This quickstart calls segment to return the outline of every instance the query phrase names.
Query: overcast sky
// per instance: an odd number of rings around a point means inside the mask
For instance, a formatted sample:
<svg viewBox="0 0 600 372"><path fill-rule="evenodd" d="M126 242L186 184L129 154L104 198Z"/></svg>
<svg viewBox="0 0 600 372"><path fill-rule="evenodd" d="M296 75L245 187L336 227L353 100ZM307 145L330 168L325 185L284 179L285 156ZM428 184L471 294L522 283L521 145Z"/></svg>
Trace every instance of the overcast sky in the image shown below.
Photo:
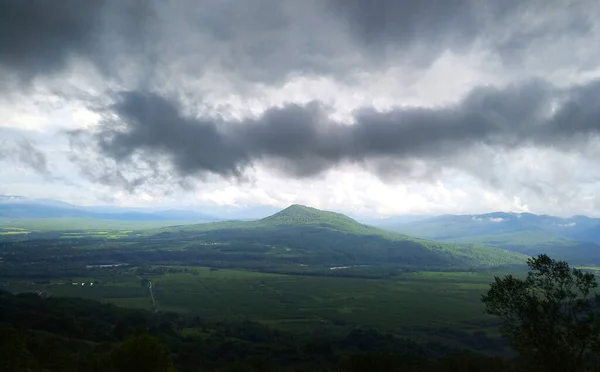
<svg viewBox="0 0 600 372"><path fill-rule="evenodd" d="M591 0L201 0L0 0L0 193L57 199L85 205L250 207L255 206L285 207L293 202L365 216L513 211L566 215L579 214L600 215L600 23L600 2Z"/></svg>

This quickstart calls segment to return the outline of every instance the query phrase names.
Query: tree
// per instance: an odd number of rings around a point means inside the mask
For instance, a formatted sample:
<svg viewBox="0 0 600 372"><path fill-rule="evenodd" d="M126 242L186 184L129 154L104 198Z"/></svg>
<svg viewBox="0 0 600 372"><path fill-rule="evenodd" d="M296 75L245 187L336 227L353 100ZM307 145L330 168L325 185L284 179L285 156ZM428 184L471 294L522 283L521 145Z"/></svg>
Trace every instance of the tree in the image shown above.
<svg viewBox="0 0 600 372"><path fill-rule="evenodd" d="M33 370L33 359L28 349L27 348L22 336L17 330L9 326L4 325L0 325L0 370L8 372L13 371L26 371Z"/></svg>
<svg viewBox="0 0 600 372"><path fill-rule="evenodd" d="M482 298L487 313L500 317L503 322L501 333L532 370L555 371L585 371L593 366L600 344L600 321L599 310L600 298L595 291L597 284L594 275L571 267L565 262L554 260L543 254L535 258L531 258L526 262L531 269L524 280L510 275L503 278L496 277L489 290Z"/></svg>
<svg viewBox="0 0 600 372"><path fill-rule="evenodd" d="M127 339L114 349L110 355L109 362L114 372L127 372L134 371L157 372L164 372L175 371L167 349L164 346L158 339L149 335L139 335Z"/></svg>

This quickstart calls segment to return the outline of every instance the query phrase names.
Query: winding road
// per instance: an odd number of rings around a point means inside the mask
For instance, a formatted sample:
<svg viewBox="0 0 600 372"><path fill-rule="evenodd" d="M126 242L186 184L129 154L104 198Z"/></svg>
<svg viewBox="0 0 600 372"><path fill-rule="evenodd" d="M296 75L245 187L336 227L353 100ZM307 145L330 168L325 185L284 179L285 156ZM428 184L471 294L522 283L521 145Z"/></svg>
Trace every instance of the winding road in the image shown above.
<svg viewBox="0 0 600 372"><path fill-rule="evenodd" d="M156 304L154 296L153 291L152 289L154 284L150 281L148 281L148 287L151 298L152 303L154 311L157 312L158 312L158 308Z"/></svg>

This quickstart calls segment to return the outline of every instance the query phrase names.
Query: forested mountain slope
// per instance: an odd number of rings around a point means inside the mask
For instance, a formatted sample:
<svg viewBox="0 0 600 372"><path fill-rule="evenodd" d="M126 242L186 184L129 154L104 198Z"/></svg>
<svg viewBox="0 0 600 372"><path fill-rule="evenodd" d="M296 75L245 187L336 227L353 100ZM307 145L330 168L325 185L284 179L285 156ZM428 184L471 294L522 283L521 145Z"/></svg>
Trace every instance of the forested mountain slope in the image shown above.
<svg viewBox="0 0 600 372"><path fill-rule="evenodd" d="M446 215L408 223L385 225L380 226L390 232L406 234L422 238L445 242L482 244L501 248L530 255L545 253L557 258L580 264L592 263L596 264L600 263L600 219L583 216L577 216L566 218L544 215L537 215L529 213L510 213L496 212L487 214L471 215Z"/></svg>
<svg viewBox="0 0 600 372"><path fill-rule="evenodd" d="M287 257L291 262L306 263L354 264L365 265L386 263L414 266L434 266L441 267L464 266L485 266L520 263L525 262L525 256L500 249L487 247L480 244L444 244L393 233L377 228L361 224L345 215L299 205L293 205L275 214L257 221L233 221L171 227L144 231L139 235L156 240L172 241L191 240L201 243L245 245L261 248L266 257Z"/></svg>

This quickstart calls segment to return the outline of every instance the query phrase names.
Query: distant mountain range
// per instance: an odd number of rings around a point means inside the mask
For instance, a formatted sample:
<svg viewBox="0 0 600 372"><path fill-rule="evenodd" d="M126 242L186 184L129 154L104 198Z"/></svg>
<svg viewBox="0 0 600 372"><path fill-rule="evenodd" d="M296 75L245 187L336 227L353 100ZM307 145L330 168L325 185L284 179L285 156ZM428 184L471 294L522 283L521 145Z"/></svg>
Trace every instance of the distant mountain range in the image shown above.
<svg viewBox="0 0 600 372"><path fill-rule="evenodd" d="M362 224L345 215L299 205L293 205L268 217L253 221L231 221L177 226L148 230L138 233L138 238L149 237L154 244L162 240L166 246L183 241L213 243L221 255L224 249L234 251L232 247L238 244L244 246L249 258L255 255L257 260L281 258L292 262L315 263L331 262L342 265L398 264L419 267L461 267L490 266L508 264L523 264L527 256L502 249L487 247L480 244L460 244L440 243L393 233L374 227ZM256 252L249 249L248 245L259 247Z"/></svg>
<svg viewBox="0 0 600 372"><path fill-rule="evenodd" d="M155 211L132 208L124 208L108 206L92 207L77 206L72 204L53 200L39 199L32 199L21 196L0 195L0 218L9 219L31 219L54 218L84 218L110 220L135 221L176 221L205 222L218 221L219 219L213 216L189 210L167 210Z"/></svg>
<svg viewBox="0 0 600 372"><path fill-rule="evenodd" d="M263 219L250 219L254 215L265 215L274 208L255 209L246 212L249 220L242 221L233 211L229 211L231 218L218 218L213 215L191 210L154 210L108 206L96 207L84 207L54 200L32 199L20 196L0 195L0 227L8 222L59 219L73 225L85 221L92 224L99 224L100 220L120 224L124 221L135 221L146 224L144 228L155 226L182 225L158 230L148 230L143 234L155 234L166 237L170 234L196 235L216 240L256 241L268 244L299 244L303 246L308 242L329 252L336 251L341 255L348 254L337 245L344 244L354 250L353 256L367 252L394 260L400 258L419 261L428 257L434 262L441 262L445 259L450 263L467 262L478 255L481 262L514 262L523 257L518 254L533 255L543 253L575 263L589 263L600 264L600 219L583 216L565 218L527 213L508 213L500 212L472 215L446 215L434 217L412 216L396 217L380 220L362 220L370 225L362 224L347 216L298 205L294 205ZM399 252L397 246L403 247Z"/></svg>
<svg viewBox="0 0 600 372"><path fill-rule="evenodd" d="M380 226L386 230L439 241L462 243L479 243L502 248L531 255L546 253L558 258L576 262L588 262L592 258L596 261L600 261L600 229L600 219L583 216L576 216L565 218L546 215L537 215L529 213L509 213L497 212L488 214L468 215L445 215L407 223L385 224Z"/></svg>

